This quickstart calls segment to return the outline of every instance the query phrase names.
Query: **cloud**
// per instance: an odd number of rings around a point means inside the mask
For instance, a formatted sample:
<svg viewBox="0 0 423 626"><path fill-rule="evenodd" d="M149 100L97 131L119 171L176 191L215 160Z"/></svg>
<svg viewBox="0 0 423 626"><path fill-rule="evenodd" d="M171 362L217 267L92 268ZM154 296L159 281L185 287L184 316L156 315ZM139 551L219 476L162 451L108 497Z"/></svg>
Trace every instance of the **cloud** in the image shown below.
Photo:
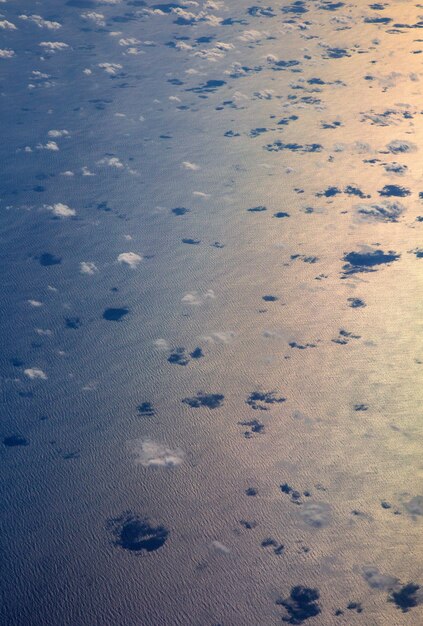
<svg viewBox="0 0 423 626"><path fill-rule="evenodd" d="M215 551L221 554L228 554L230 553L230 549L222 543L216 540L215 540L210 543L210 547Z"/></svg>
<svg viewBox="0 0 423 626"><path fill-rule="evenodd" d="M69 45L63 42L58 42L44 41L39 43L39 46L46 49L51 51L62 50L69 48Z"/></svg>
<svg viewBox="0 0 423 626"><path fill-rule="evenodd" d="M162 350L169 350L169 344L167 340L163 338L159 338L154 341L154 346L159 349Z"/></svg>
<svg viewBox="0 0 423 626"><path fill-rule="evenodd" d="M57 138L67 136L69 136L69 131L68 131L65 129L57 130L59 129L53 129L48 131L48 136L52 138Z"/></svg>
<svg viewBox="0 0 423 626"><path fill-rule="evenodd" d="M27 302L32 306L36 308L43 306L43 303L39 301L31 299L30 298Z"/></svg>
<svg viewBox="0 0 423 626"><path fill-rule="evenodd" d="M103 14L92 11L87 11L89 12L82 13L81 16L83 19L94 22L96 25L101 26L106 26L105 17Z"/></svg>
<svg viewBox="0 0 423 626"><path fill-rule="evenodd" d="M95 176L95 173L91 172L87 166L83 166L81 169L83 177L84 176Z"/></svg>
<svg viewBox="0 0 423 626"><path fill-rule="evenodd" d="M58 22L46 20L38 15L27 15L23 14L19 16L19 19L32 22L36 24L40 28L45 28L51 30L56 30L60 29L62 25Z"/></svg>
<svg viewBox="0 0 423 626"><path fill-rule="evenodd" d="M105 165L119 169L120 169L124 168L124 164L117 157L113 157L107 158L106 157L97 162L99 163L97 164L104 165Z"/></svg>
<svg viewBox="0 0 423 626"><path fill-rule="evenodd" d="M158 467L171 468L182 464L184 460L184 452L180 449L172 449L162 444L156 442L147 438L148 439L140 439L129 442L128 445L131 453L134 457L134 462L145 467Z"/></svg>
<svg viewBox="0 0 423 626"><path fill-rule="evenodd" d="M92 275L99 270L95 264L96 263L83 261L81 262L80 263L80 272L81 274Z"/></svg>
<svg viewBox="0 0 423 626"><path fill-rule="evenodd" d="M215 299L215 294L212 289L208 289L204 294L200 294L196 291L186 293L180 301L186 304L197 306L203 304L206 300Z"/></svg>
<svg viewBox="0 0 423 626"><path fill-rule="evenodd" d="M116 75L123 67L121 64L105 62L101 63L99 63L98 66L110 75Z"/></svg>
<svg viewBox="0 0 423 626"><path fill-rule="evenodd" d="M8 49L0 49L0 58L4 58L4 59L8 58L12 58L15 54L14 50Z"/></svg>
<svg viewBox="0 0 423 626"><path fill-rule="evenodd" d="M69 217L75 216L76 215L76 211L68 206L68 205L61 203L57 203L55 204L51 206L49 206L45 207L55 215L55 216L64 218Z"/></svg>
<svg viewBox="0 0 423 626"><path fill-rule="evenodd" d="M214 332L209 335L201 336L200 338L201 340L211 344L227 344L231 342L235 338L236 334L234 331L217 331L219 332Z"/></svg>
<svg viewBox="0 0 423 626"><path fill-rule="evenodd" d="M44 150L55 151L59 151L59 148L56 142L54 141L49 141L44 145L40 143L36 146L38 150Z"/></svg>
<svg viewBox="0 0 423 626"><path fill-rule="evenodd" d="M138 266L143 259L143 257L133 252L125 252L127 253L122 253L118 255L117 260L120 263L126 264L127 265L134 269Z"/></svg>
<svg viewBox="0 0 423 626"><path fill-rule="evenodd" d="M182 166L186 169L193 171L196 171L200 169L200 166L194 163L187 161L183 161L182 164Z"/></svg>
<svg viewBox="0 0 423 626"><path fill-rule="evenodd" d="M43 370L39 368L28 368L24 370L24 374L31 379L39 379L46 380L47 376Z"/></svg>
<svg viewBox="0 0 423 626"><path fill-rule="evenodd" d="M1 20L0 23L0 28L4 30L17 30L16 26L12 23L7 20Z"/></svg>
<svg viewBox="0 0 423 626"><path fill-rule="evenodd" d="M36 328L34 329L37 334L41 336L52 336L53 332L49 329Z"/></svg>

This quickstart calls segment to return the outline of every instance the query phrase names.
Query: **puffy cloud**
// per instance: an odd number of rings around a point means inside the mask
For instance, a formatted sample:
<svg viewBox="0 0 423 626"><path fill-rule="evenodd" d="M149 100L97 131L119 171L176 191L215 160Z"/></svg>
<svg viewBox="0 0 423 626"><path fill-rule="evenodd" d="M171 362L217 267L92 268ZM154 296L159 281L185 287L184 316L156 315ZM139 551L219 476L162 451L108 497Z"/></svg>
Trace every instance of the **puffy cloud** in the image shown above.
<svg viewBox="0 0 423 626"><path fill-rule="evenodd" d="M196 291L187 293L182 297L181 301L186 304L193 305L199 305L203 304L207 300L213 299L216 297L213 290L209 289L204 294L200 294Z"/></svg>
<svg viewBox="0 0 423 626"><path fill-rule="evenodd" d="M201 337L201 340L211 344L227 344L231 342L235 338L236 334L234 331L217 331Z"/></svg>
<svg viewBox="0 0 423 626"><path fill-rule="evenodd" d="M0 49L0 58L4 58L4 59L8 58L12 58L15 54L14 50L8 49Z"/></svg>
<svg viewBox="0 0 423 626"><path fill-rule="evenodd" d="M69 136L69 131L62 129L61 130L53 129L48 131L48 136L53 138L57 138L67 136Z"/></svg>
<svg viewBox="0 0 423 626"><path fill-rule="evenodd" d="M36 328L34 329L37 334L41 336L52 336L53 332L49 329Z"/></svg>
<svg viewBox="0 0 423 626"><path fill-rule="evenodd" d="M138 44L142 42L141 41L133 37L129 37L131 38L123 38L119 39L119 45L124 46L133 46Z"/></svg>
<svg viewBox="0 0 423 626"><path fill-rule="evenodd" d="M54 42L50 41L44 41L39 43L39 46L48 50L52 51L68 49L69 45L63 42L57 42L59 41Z"/></svg>
<svg viewBox="0 0 423 626"><path fill-rule="evenodd" d="M101 63L99 63L98 66L110 75L116 75L123 67L121 64L105 62Z"/></svg>
<svg viewBox="0 0 423 626"><path fill-rule="evenodd" d="M76 211L68 206L68 205L61 203L55 203L57 204L47 206L46 208L54 214L55 216L64 218L69 217L76 215Z"/></svg>
<svg viewBox="0 0 423 626"><path fill-rule="evenodd" d="M143 257L133 252L125 252L127 253L122 253L118 255L117 260L120 263L125 264L129 266L134 269L138 266L141 261L142 261Z"/></svg>
<svg viewBox="0 0 423 626"><path fill-rule="evenodd" d="M0 20L0 28L4 30L17 30L16 26L12 23L7 20Z"/></svg>
<svg viewBox="0 0 423 626"><path fill-rule="evenodd" d="M180 449L173 449L149 439L139 439L127 443L131 453L134 457L135 464L139 464L145 467L158 467L171 468L182 464L184 460L184 452Z"/></svg>
<svg viewBox="0 0 423 626"><path fill-rule="evenodd" d="M182 166L186 169L194 171L196 171L200 169L200 166L196 164L189 161L183 161L182 164Z"/></svg>
<svg viewBox="0 0 423 626"><path fill-rule="evenodd" d="M98 164L102 165L106 165L119 169L125 168L122 162L116 157L106 157L97 162L99 163Z"/></svg>
<svg viewBox="0 0 423 626"><path fill-rule="evenodd" d="M154 341L154 346L160 350L169 350L169 344L167 340L163 338L159 338Z"/></svg>
<svg viewBox="0 0 423 626"><path fill-rule="evenodd" d="M33 379L39 379L46 380L47 376L43 370L39 368L34 367L32 368L28 368L24 370L24 373L28 378Z"/></svg>
<svg viewBox="0 0 423 626"><path fill-rule="evenodd" d="M41 150L58 151L59 151L59 148L56 142L54 141L49 141L45 144L40 144L42 143L37 144L37 149Z"/></svg>
<svg viewBox="0 0 423 626"><path fill-rule="evenodd" d="M221 554L228 554L230 553L230 549L222 543L216 540L215 540L210 543L210 547L215 551Z"/></svg>
<svg viewBox="0 0 423 626"><path fill-rule="evenodd" d="M97 25L102 27L106 25L105 18L106 17L102 14L94 11L88 11L86 12L81 14L81 17L86 20L94 22Z"/></svg>
<svg viewBox="0 0 423 626"><path fill-rule="evenodd" d="M91 172L87 166L83 166L81 169L83 177L84 176L95 176L95 173Z"/></svg>
<svg viewBox="0 0 423 626"><path fill-rule="evenodd" d="M36 308L39 307L43 306L43 303L39 301L31 299L29 299L28 302L31 306L36 307Z"/></svg>
<svg viewBox="0 0 423 626"><path fill-rule="evenodd" d="M61 28L61 24L58 22L46 20L38 15L27 15L23 14L18 17L22 20L29 21L34 23L40 28L45 28L51 30L57 30Z"/></svg>
<svg viewBox="0 0 423 626"><path fill-rule="evenodd" d="M83 274L92 275L99 270L95 264L96 263L83 261L81 262L80 263L80 273Z"/></svg>

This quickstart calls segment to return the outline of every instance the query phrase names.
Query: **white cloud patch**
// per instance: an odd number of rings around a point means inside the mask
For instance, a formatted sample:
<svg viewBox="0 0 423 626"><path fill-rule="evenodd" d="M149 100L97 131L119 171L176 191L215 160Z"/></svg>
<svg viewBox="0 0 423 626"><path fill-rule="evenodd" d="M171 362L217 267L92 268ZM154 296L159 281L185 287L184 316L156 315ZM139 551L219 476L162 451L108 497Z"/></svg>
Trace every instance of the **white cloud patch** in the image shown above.
<svg viewBox="0 0 423 626"><path fill-rule="evenodd" d="M138 266L143 259L143 257L136 253L132 252L128 252L124 253L118 254L117 261L122 264L125 264L134 269Z"/></svg>
<svg viewBox="0 0 423 626"><path fill-rule="evenodd" d="M46 206L47 209L52 212L55 216L63 218L71 217L76 215L76 211L67 205L62 203L57 203L55 204Z"/></svg>
<svg viewBox="0 0 423 626"><path fill-rule="evenodd" d="M33 379L37 379L46 380L47 376L43 370L39 368L34 367L32 368L28 368L24 370L24 374L29 378L33 380Z"/></svg>
<svg viewBox="0 0 423 626"><path fill-rule="evenodd" d="M200 337L201 340L210 344L227 344L231 342L235 338L236 334L234 331L217 331L204 336Z"/></svg>
<svg viewBox="0 0 423 626"><path fill-rule="evenodd" d="M124 164L116 157L106 157L97 162L101 165L106 165L110 167L113 167L117 169L121 169L124 168Z"/></svg>
<svg viewBox="0 0 423 626"><path fill-rule="evenodd" d="M105 62L101 63L99 63L98 66L110 75L116 75L123 67L121 64Z"/></svg>
<svg viewBox="0 0 423 626"><path fill-rule="evenodd" d="M49 141L45 144L38 143L37 146L36 146L38 150L44 150L55 151L59 151L59 148L56 142L54 141Z"/></svg>
<svg viewBox="0 0 423 626"><path fill-rule="evenodd" d="M61 28L61 24L58 22L46 20L38 15L27 15L23 14L19 16L19 19L35 23L39 28L45 28L49 30L57 30Z"/></svg>
<svg viewBox="0 0 423 626"><path fill-rule="evenodd" d="M4 30L17 30L16 26L12 23L7 20L0 20L0 28Z"/></svg>
<svg viewBox="0 0 423 626"><path fill-rule="evenodd" d="M36 308L44 306L43 305L43 303L39 301L33 299L29 299L27 302L32 306Z"/></svg>
<svg viewBox="0 0 423 626"><path fill-rule="evenodd" d="M230 549L222 543L216 540L215 540L211 542L210 547L216 552L226 555L230 553Z"/></svg>
<svg viewBox="0 0 423 626"><path fill-rule="evenodd" d="M94 262L91 262L84 261L80 262L80 273L82 274L91 275L95 274L98 270L98 269Z"/></svg>
<svg viewBox="0 0 423 626"><path fill-rule="evenodd" d="M213 290L209 288L205 293L201 294L196 291L186 293L181 300L184 304L187 304L197 306L202 304L208 300L215 299L215 294Z"/></svg>
<svg viewBox="0 0 423 626"><path fill-rule="evenodd" d="M47 50L52 51L60 51L69 48L69 45L63 42L54 41L56 42L48 41L44 41L39 43L39 46Z"/></svg>
<svg viewBox="0 0 423 626"><path fill-rule="evenodd" d="M163 338L159 338L154 341L154 346L160 350L166 351L169 350L169 344L167 340Z"/></svg>
<svg viewBox="0 0 423 626"><path fill-rule="evenodd" d="M105 18L106 17L102 14L94 11L88 11L86 12L81 14L81 16L84 20L91 21L97 25L102 27L106 25Z"/></svg>
<svg viewBox="0 0 423 626"><path fill-rule="evenodd" d="M52 336L53 332L49 329L36 328L34 329L37 334L41 336Z"/></svg>
<svg viewBox="0 0 423 626"><path fill-rule="evenodd" d="M186 169L194 171L196 171L200 169L200 166L196 164L189 161L183 161L182 164L182 166Z"/></svg>
<svg viewBox="0 0 423 626"><path fill-rule="evenodd" d="M0 58L6 59L7 58L11 58L16 55L15 54L14 50L8 49L0 49Z"/></svg>
<svg viewBox="0 0 423 626"><path fill-rule="evenodd" d="M68 131L65 129L57 130L59 129L53 129L48 131L48 136L52 138L57 138L62 137L69 136L69 131Z"/></svg>
<svg viewBox="0 0 423 626"><path fill-rule="evenodd" d="M145 467L155 467L172 468L181 465L184 460L184 453L180 448L173 449L149 439L140 439L128 442L128 447L134 458L134 462Z"/></svg>

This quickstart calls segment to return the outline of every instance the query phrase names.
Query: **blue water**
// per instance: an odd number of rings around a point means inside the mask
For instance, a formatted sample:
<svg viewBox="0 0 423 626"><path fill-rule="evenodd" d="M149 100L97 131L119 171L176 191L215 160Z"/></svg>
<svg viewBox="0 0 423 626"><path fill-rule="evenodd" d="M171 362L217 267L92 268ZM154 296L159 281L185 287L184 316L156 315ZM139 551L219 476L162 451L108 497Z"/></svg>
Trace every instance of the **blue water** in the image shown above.
<svg viewBox="0 0 423 626"><path fill-rule="evenodd" d="M242 1L153 4L142 0L71 0L67 2L10 0L0 4L1 140L0 251L1 386L0 465L2 564L0 622L6 626L190 626L300 624L418 625L423 623L421 441L422 190L419 157L423 138L421 112L421 6L399 0L385 3L307 1L250 5Z"/></svg>

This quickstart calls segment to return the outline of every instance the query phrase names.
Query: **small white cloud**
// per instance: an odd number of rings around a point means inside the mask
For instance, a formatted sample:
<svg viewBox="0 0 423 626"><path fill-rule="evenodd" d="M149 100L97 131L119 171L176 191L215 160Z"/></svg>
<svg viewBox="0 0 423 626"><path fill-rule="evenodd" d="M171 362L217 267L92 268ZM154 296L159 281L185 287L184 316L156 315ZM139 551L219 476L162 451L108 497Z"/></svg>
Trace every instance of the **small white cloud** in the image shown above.
<svg viewBox="0 0 423 626"><path fill-rule="evenodd" d="M97 164L104 165L105 165L119 169L120 169L124 168L124 164L117 157L113 157L107 158L106 157L97 162L99 163Z"/></svg>
<svg viewBox="0 0 423 626"><path fill-rule="evenodd" d="M67 49L69 45L63 42L56 42L47 41L43 42L40 42L39 45L41 47L51 51L59 51Z"/></svg>
<svg viewBox="0 0 423 626"><path fill-rule="evenodd" d="M210 194L205 193L200 191L193 191L193 195L197 197L206 199L210 198Z"/></svg>
<svg viewBox="0 0 423 626"><path fill-rule="evenodd" d="M76 211L68 206L68 205L61 203L55 203L57 204L47 206L46 208L54 214L55 216L64 218L69 217L75 216L76 215Z"/></svg>
<svg viewBox="0 0 423 626"><path fill-rule="evenodd" d="M72 177L74 176L74 172L71 171L71 170L67 170L63 172L61 172L62 177L63 176L70 177Z"/></svg>
<svg viewBox="0 0 423 626"><path fill-rule="evenodd" d="M30 299L27 301L31 306L36 307L42 307L43 305L43 303L39 301L31 299Z"/></svg>
<svg viewBox="0 0 423 626"><path fill-rule="evenodd" d="M102 27L106 25L105 18L106 17L102 14L94 11L89 11L91 12L86 12L82 14L81 15L82 18L86 20L94 22L97 25Z"/></svg>
<svg viewBox="0 0 423 626"><path fill-rule="evenodd" d="M0 49L0 58L4 58L4 59L8 58L12 58L15 54L14 50L8 49Z"/></svg>
<svg viewBox="0 0 423 626"><path fill-rule="evenodd" d="M133 455L135 464L139 464L145 467L156 467L171 468L182 464L184 460L184 452L180 449L172 449L162 444L153 441L149 439L140 439L128 442L128 446L132 455Z"/></svg>
<svg viewBox="0 0 423 626"><path fill-rule="evenodd" d="M44 150L55 151L59 151L59 148L56 142L54 141L49 141L45 144L38 143L37 146L36 146L38 150Z"/></svg>
<svg viewBox="0 0 423 626"><path fill-rule="evenodd" d="M58 22L46 20L38 15L27 15L23 14L19 16L19 19L32 22L36 24L40 28L45 28L49 30L57 30L61 28L61 24Z"/></svg>
<svg viewBox="0 0 423 626"><path fill-rule="evenodd" d="M16 26L12 23L7 20L0 20L0 28L4 30L17 30Z"/></svg>
<svg viewBox="0 0 423 626"><path fill-rule="evenodd" d="M141 41L135 38L121 38L119 41L119 45L123 46L127 46L136 45L140 43L141 43Z"/></svg>
<svg viewBox="0 0 423 626"><path fill-rule="evenodd" d="M48 131L48 136L52 138L57 138L67 136L69 136L69 131L68 131L65 129L57 130L59 129L53 129Z"/></svg>
<svg viewBox="0 0 423 626"><path fill-rule="evenodd" d="M163 338L158 338L158 339L154 341L154 346L159 349L162 350L169 350L169 344L167 340Z"/></svg>
<svg viewBox="0 0 423 626"><path fill-rule="evenodd" d="M49 329L36 328L34 329L37 334L41 336L52 336L53 332Z"/></svg>
<svg viewBox="0 0 423 626"><path fill-rule="evenodd" d="M115 75L124 67L120 64L104 62L97 65L107 73L111 75Z"/></svg>
<svg viewBox="0 0 423 626"><path fill-rule="evenodd" d="M24 374L31 379L39 379L46 380L47 376L43 370L39 368L28 368L24 370Z"/></svg>
<svg viewBox="0 0 423 626"><path fill-rule="evenodd" d="M135 268L139 265L143 258L143 257L133 252L125 252L127 253L122 253L118 255L117 260L120 263L125 264L129 266L134 269Z"/></svg>
<svg viewBox="0 0 423 626"><path fill-rule="evenodd" d="M235 338L236 334L234 331L218 331L210 334L210 335L200 337L201 340L211 344L227 344L231 342Z"/></svg>
<svg viewBox="0 0 423 626"><path fill-rule="evenodd" d="M215 551L221 554L225 554L226 555L230 553L230 549L222 543L216 540L211 542L210 547Z"/></svg>
<svg viewBox="0 0 423 626"><path fill-rule="evenodd" d="M84 176L95 176L95 173L91 172L87 166L83 166L81 169L83 177Z"/></svg>
<svg viewBox="0 0 423 626"><path fill-rule="evenodd" d="M193 305L197 306L203 304L207 300L213 299L216 297L213 290L210 289L205 292L206 293L200 294L196 291L187 293L182 297L181 301L186 304Z"/></svg>
<svg viewBox="0 0 423 626"><path fill-rule="evenodd" d="M83 74L87 75L91 75L92 74L92 70L88 68L86 68L83 70Z"/></svg>
<svg viewBox="0 0 423 626"><path fill-rule="evenodd" d="M80 274L93 275L96 271L97 273L98 269L94 262L88 262L82 261L84 262L80 262Z"/></svg>
<svg viewBox="0 0 423 626"><path fill-rule="evenodd" d="M182 166L186 169L193 171L196 171L200 169L200 166L194 163L187 161L183 161L182 164Z"/></svg>

